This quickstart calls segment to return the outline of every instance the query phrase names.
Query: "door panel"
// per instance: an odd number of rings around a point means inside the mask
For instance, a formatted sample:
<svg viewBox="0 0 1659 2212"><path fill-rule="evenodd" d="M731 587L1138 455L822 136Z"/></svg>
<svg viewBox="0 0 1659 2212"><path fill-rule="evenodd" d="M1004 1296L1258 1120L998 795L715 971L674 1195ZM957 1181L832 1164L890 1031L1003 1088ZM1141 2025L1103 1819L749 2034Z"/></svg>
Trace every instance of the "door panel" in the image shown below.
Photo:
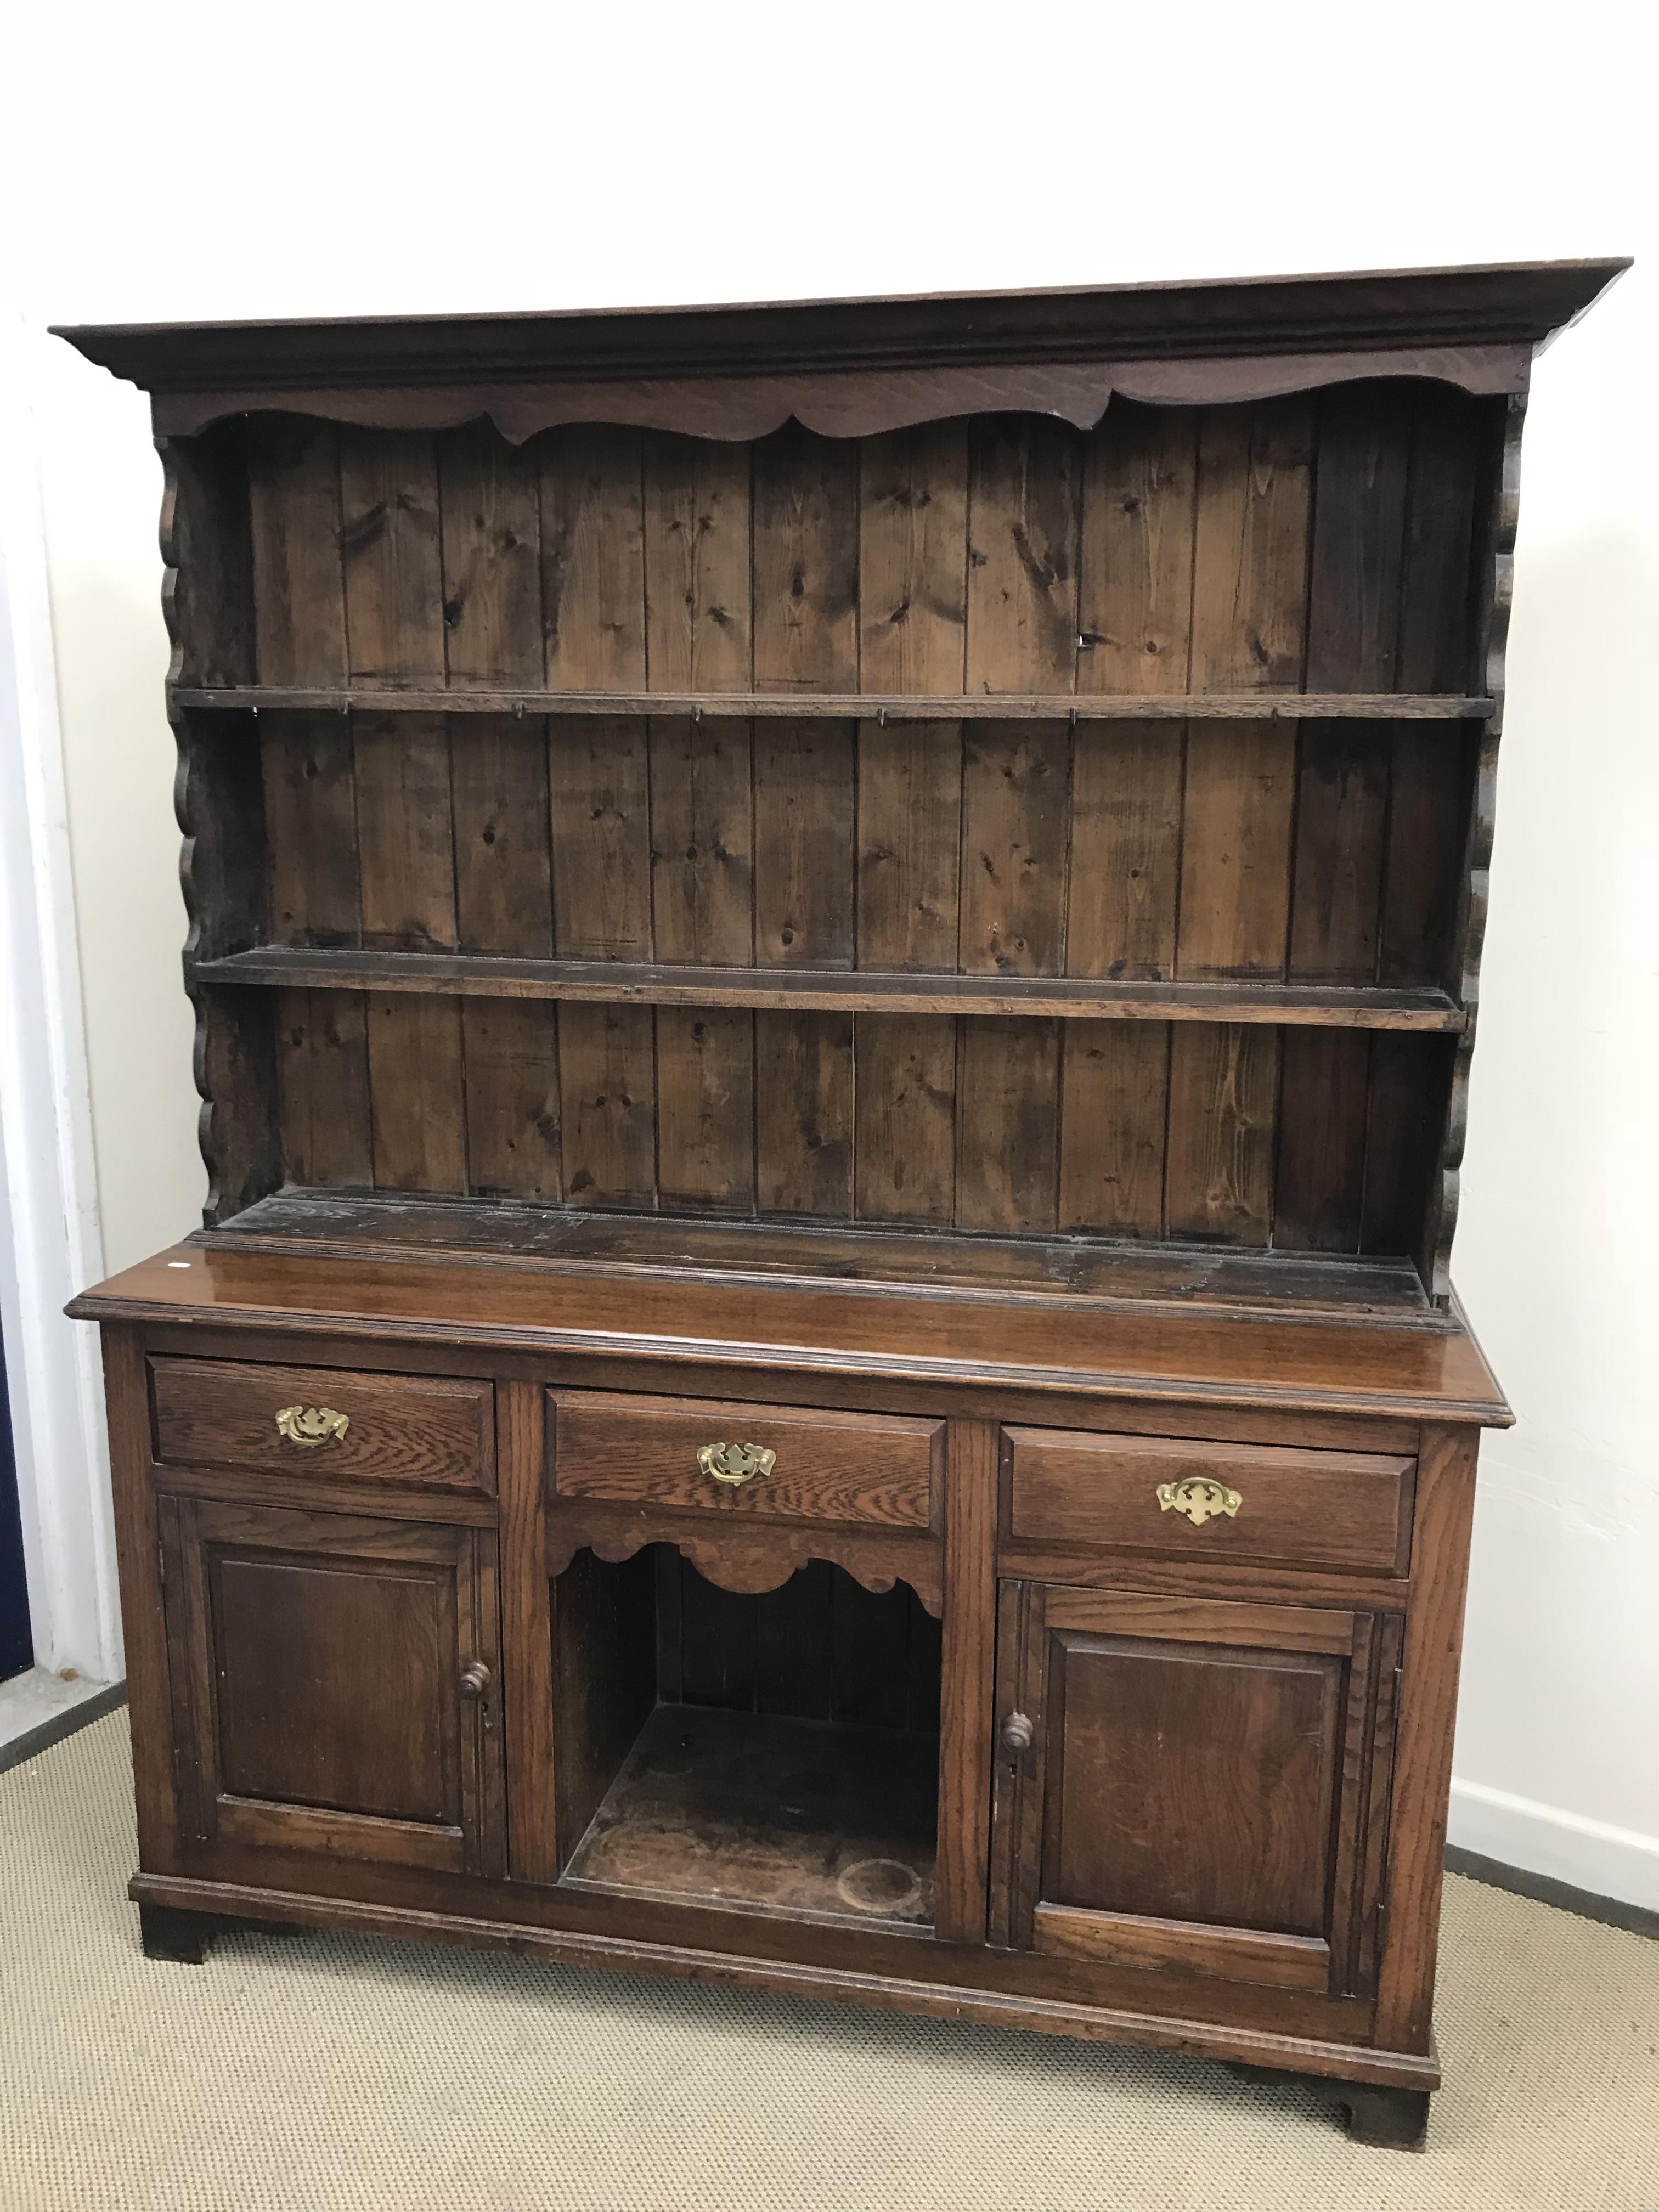
<svg viewBox="0 0 1659 2212"><path fill-rule="evenodd" d="M1042 1897L1079 1907L1109 1903L1122 1912L1315 1936L1324 1933L1341 1665L1330 1656L1076 1635L1062 1630L1051 1637L1047 1704L1048 1739Z"/></svg>
<svg viewBox="0 0 1659 2212"><path fill-rule="evenodd" d="M1379 1658L1395 1647L1370 1617L1322 1608L1262 1606L1005 1583L1000 1601L997 1711L1000 1735L994 1820L993 1941L1112 1966L1172 1966L1286 1987L1344 1992L1364 1986L1382 1870L1374 1800L1386 1787L1390 1704L1378 1698Z"/></svg>
<svg viewBox="0 0 1659 2212"><path fill-rule="evenodd" d="M492 1532L178 1499L162 1499L176 1723L185 1756L191 1824L198 1838L312 1850L456 1871L498 1872L502 1834L495 1538Z"/></svg>

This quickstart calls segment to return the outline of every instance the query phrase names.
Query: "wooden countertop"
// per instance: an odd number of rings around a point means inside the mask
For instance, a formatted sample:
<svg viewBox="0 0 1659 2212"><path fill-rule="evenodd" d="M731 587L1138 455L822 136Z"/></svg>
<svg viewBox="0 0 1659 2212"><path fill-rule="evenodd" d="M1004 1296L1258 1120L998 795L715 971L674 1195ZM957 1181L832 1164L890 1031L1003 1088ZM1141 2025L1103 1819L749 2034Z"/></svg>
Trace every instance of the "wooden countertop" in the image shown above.
<svg viewBox="0 0 1659 2212"><path fill-rule="evenodd" d="M73 1318L237 1328L316 1336L338 1323L356 1339L755 1366L791 1371L1384 1416L1507 1426L1514 1419L1476 1342L1461 1319L1447 1332L1255 1316L1068 1310L1066 1300L950 1302L914 1295L902 1285L813 1285L624 1274L429 1258L385 1259L242 1252L191 1243L156 1255L77 1297L67 1310Z"/></svg>

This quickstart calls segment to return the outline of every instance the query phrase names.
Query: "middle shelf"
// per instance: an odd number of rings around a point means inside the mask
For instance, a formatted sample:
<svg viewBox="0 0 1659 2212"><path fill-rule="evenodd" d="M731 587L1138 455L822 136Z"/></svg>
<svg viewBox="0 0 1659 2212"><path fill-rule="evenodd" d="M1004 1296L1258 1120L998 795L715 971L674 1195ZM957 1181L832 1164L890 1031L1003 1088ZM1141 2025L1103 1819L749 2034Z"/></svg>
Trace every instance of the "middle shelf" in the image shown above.
<svg viewBox="0 0 1659 2212"><path fill-rule="evenodd" d="M193 963L191 980L209 985L349 990L601 1003L831 1012L1249 1023L1458 1034L1467 1017L1455 1000L1440 988L1290 983L1273 981L1127 981L1109 978L872 971L581 961L473 954L270 945Z"/></svg>

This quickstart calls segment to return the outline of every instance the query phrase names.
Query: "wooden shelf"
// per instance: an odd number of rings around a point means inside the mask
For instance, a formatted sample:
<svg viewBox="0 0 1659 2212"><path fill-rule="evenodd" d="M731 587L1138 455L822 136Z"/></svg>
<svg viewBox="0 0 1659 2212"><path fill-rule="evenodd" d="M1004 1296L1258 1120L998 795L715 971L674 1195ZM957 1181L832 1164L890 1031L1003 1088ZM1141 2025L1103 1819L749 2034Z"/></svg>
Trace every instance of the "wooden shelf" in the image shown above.
<svg viewBox="0 0 1659 2212"><path fill-rule="evenodd" d="M650 1715L562 1876L564 1886L813 1917L928 1926L933 1918L939 1737L689 1705L660 1705Z"/></svg>
<svg viewBox="0 0 1659 2212"><path fill-rule="evenodd" d="M451 1261L590 1277L848 1292L892 1287L905 1298L1015 1305L1062 1304L1066 1310L1240 1316L1449 1331L1456 1324L1430 1304L1411 1260L1385 1254L1335 1254L1120 1238L1088 1231L1010 1236L866 1218L844 1223L634 1211L510 1200L447 1198L410 1192L289 1188L256 1202L198 1240L216 1249L356 1260Z"/></svg>
<svg viewBox="0 0 1659 2212"><path fill-rule="evenodd" d="M884 696L854 693L612 693L507 690L469 690L244 685L222 688L173 688L172 702L179 708L215 711L245 710L602 717L702 716L744 719L850 719L862 720L1479 720L1493 713L1491 698L1447 694L1250 693L1184 696L1090 696L1079 694L988 694Z"/></svg>
<svg viewBox="0 0 1659 2212"><path fill-rule="evenodd" d="M1464 1012L1443 991L1261 982L1128 982L1089 978L927 974L581 962L477 955L269 946L195 963L194 980L211 984L630 1004L805 1011L1252 1023L1457 1034L1465 1025Z"/></svg>

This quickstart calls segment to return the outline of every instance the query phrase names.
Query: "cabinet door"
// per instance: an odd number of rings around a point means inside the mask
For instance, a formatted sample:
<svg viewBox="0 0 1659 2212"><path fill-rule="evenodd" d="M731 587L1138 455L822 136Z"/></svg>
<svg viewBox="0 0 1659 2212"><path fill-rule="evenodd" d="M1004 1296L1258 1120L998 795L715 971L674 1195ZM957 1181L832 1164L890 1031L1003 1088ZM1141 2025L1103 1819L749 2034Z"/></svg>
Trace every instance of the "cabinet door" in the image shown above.
<svg viewBox="0 0 1659 2212"><path fill-rule="evenodd" d="M992 1939L1014 1947L1120 1966L1170 1967L1331 1994L1368 1990L1373 1980L1400 1625L1394 1616L1006 1583L1000 1590Z"/></svg>
<svg viewBox="0 0 1659 2212"><path fill-rule="evenodd" d="M501 1872L503 1832L495 1533L486 1530L221 1504L186 1497L161 1501L174 1713L185 1816L200 1840L306 1850L449 1871Z"/></svg>

